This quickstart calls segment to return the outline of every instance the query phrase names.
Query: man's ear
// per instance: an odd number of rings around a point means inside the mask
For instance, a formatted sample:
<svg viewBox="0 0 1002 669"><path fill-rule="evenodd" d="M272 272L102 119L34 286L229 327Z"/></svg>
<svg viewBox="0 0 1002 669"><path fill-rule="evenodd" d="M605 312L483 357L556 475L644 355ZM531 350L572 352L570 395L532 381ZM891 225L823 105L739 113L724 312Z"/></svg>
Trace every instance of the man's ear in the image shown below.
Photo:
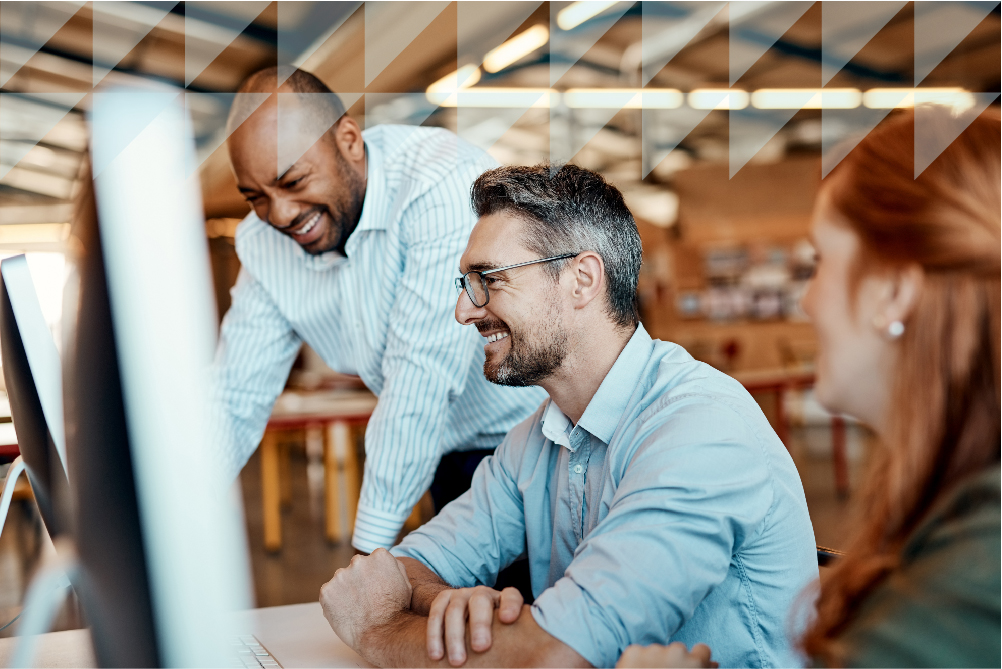
<svg viewBox="0 0 1002 669"><path fill-rule="evenodd" d="M362 136L362 132L356 121L349 116L345 115L339 121L332 131L338 148L348 162L356 166L363 164L365 156L364 142Z"/></svg>
<svg viewBox="0 0 1002 669"><path fill-rule="evenodd" d="M595 251L585 251L570 261L570 269L572 273L574 308L584 308L601 294L604 281L604 264L602 258Z"/></svg>

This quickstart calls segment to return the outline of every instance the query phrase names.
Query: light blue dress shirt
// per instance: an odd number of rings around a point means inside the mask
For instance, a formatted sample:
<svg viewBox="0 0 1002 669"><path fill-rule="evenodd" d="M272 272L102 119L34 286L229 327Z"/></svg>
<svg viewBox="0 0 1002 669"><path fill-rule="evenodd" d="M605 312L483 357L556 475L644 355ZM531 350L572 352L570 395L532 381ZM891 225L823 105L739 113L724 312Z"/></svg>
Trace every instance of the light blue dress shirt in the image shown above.
<svg viewBox="0 0 1002 669"><path fill-rule="evenodd" d="M531 610L537 624L596 666L612 667L627 645L671 642L708 643L721 667L794 666L802 663L789 641L791 605L807 584L818 577L814 537L800 478L788 453L749 394L733 379L694 359L676 344L653 340L640 325L602 383L576 426L548 399L535 414L512 430L493 456L480 463L470 490L390 552L418 559L453 586L493 585L498 571L527 554L535 600Z"/></svg>
<svg viewBox="0 0 1002 669"><path fill-rule="evenodd" d="M218 438L226 465L234 477L258 445L273 406L303 340L334 370L358 375L379 400L366 433L366 463L352 544L365 552L392 545L412 508L431 482L441 455L452 451L496 447L509 429L529 415L546 396L539 388L504 388L487 382L483 375L484 341L475 328L460 326L454 317L459 260L476 220L469 201L472 181L497 163L482 151L442 129L381 125L363 132L367 158L367 184L360 221L346 243L345 256L333 251L315 257L252 213L237 227L236 248L242 267L222 326L215 367Z"/></svg>

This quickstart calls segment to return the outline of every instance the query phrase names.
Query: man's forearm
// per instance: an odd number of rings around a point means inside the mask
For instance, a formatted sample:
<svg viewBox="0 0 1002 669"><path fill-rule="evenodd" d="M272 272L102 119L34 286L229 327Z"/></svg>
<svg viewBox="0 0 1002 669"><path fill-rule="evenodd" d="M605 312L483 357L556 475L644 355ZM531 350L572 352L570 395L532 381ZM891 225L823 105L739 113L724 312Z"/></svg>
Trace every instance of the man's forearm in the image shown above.
<svg viewBox="0 0 1002 669"><path fill-rule="evenodd" d="M411 611L422 616L427 616L432 602L439 592L453 587L443 581L439 576L418 560L406 557L397 558L405 567L412 588Z"/></svg>
<svg viewBox="0 0 1002 669"><path fill-rule="evenodd" d="M492 630L494 643L488 651L481 653L472 651L467 634L467 660L464 667L591 667L589 663L573 650L541 629L535 622L528 606L524 606L516 623L504 624L497 620L497 612ZM429 660L426 644L427 618L410 611L401 611L385 624L367 630L361 638L358 651L368 662L381 667L451 667L446 657L438 661Z"/></svg>

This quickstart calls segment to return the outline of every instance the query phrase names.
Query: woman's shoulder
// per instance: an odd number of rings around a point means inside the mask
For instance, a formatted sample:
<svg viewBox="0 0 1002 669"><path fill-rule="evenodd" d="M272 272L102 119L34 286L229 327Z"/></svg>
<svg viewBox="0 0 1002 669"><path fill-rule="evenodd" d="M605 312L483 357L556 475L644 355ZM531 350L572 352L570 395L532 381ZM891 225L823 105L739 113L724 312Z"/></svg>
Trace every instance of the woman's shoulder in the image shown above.
<svg viewBox="0 0 1002 669"><path fill-rule="evenodd" d="M902 563L869 595L843 637L848 650L847 665L864 666L998 666L1000 662L1000 572L1000 469L996 466L968 478L942 496L908 542L902 554Z"/></svg>
<svg viewBox="0 0 1002 669"><path fill-rule="evenodd" d="M1000 482L1002 471L997 464L961 481L943 494L933 505L926 517L912 534L904 548L902 556L904 565L932 560L945 562L958 553L983 544L987 548L994 547L997 556L1000 542ZM963 564L942 565L952 570L964 570Z"/></svg>

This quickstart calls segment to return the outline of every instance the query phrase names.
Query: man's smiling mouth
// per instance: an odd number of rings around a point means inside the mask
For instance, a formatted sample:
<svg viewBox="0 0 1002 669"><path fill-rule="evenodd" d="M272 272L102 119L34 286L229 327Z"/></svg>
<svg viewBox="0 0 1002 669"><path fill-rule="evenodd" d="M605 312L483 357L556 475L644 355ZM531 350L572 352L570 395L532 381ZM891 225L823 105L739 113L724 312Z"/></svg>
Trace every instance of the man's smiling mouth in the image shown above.
<svg viewBox="0 0 1002 669"><path fill-rule="evenodd" d="M323 214L322 210L318 210L300 229L294 231L290 231L290 234L297 236L302 236L308 234L313 229L314 229L319 222Z"/></svg>

